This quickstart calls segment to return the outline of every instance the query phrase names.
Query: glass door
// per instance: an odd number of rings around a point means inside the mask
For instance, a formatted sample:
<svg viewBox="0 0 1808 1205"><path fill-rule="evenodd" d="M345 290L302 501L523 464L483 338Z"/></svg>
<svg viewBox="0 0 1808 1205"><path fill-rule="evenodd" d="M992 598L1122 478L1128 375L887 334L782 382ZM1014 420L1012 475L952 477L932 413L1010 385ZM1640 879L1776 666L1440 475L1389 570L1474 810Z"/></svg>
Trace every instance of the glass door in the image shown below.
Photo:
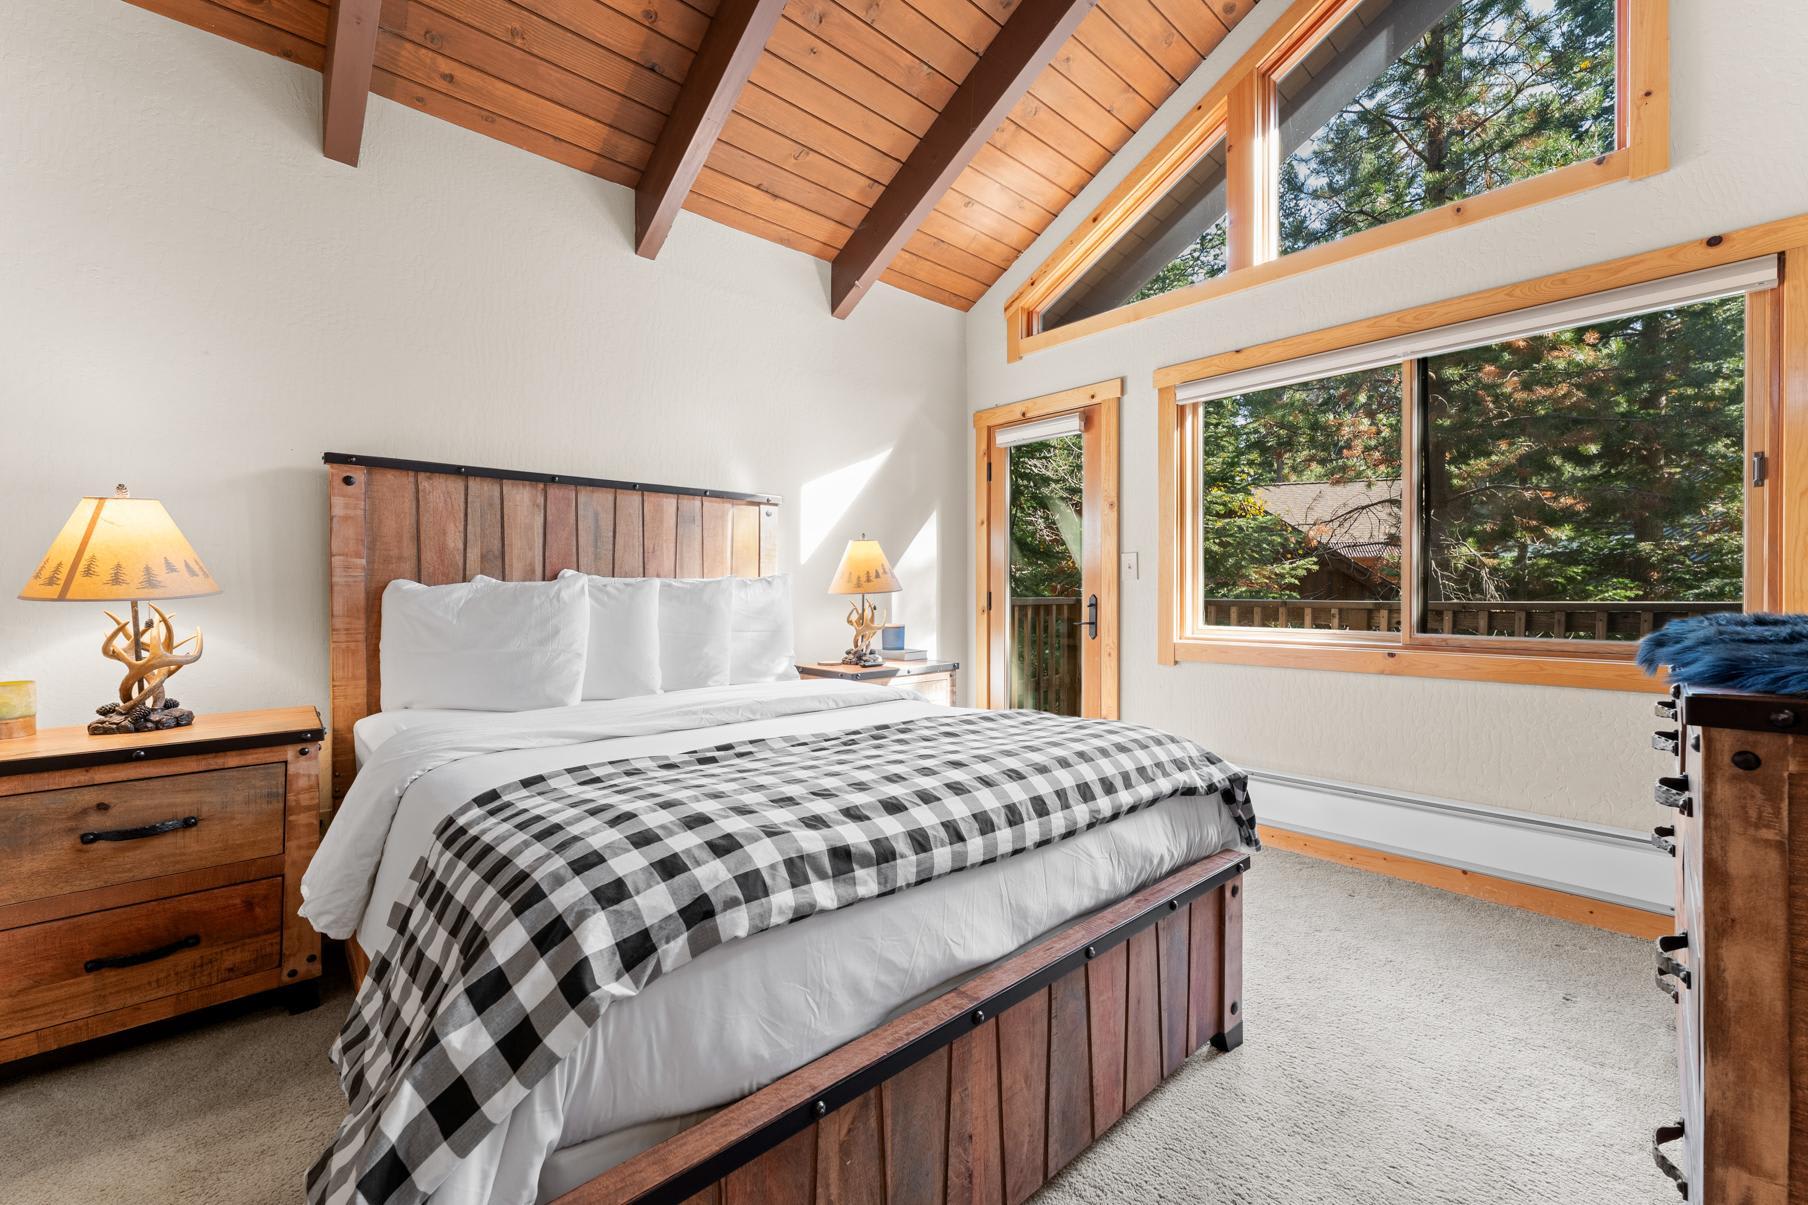
<svg viewBox="0 0 1808 1205"><path fill-rule="evenodd" d="M982 703L991 707L1031 709L1066 715L1105 716L1116 713L1116 467L1114 422L1106 422L1104 402L993 427L986 441L987 573L982 605L984 633Z"/></svg>

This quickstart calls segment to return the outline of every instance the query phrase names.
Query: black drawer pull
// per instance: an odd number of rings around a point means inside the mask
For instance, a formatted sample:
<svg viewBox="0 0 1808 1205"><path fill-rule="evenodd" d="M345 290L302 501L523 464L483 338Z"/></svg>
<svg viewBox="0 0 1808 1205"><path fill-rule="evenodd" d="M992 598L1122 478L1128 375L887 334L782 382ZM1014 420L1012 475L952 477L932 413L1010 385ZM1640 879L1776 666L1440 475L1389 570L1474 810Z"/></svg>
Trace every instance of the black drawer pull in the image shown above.
<svg viewBox="0 0 1808 1205"><path fill-rule="evenodd" d="M1689 934L1684 931L1673 934L1659 936L1655 941L1656 949L1663 953L1669 953L1689 947Z"/></svg>
<svg viewBox="0 0 1808 1205"><path fill-rule="evenodd" d="M114 842L140 839L195 827L198 823L199 817L192 816L173 818L139 827L85 832L80 835L80 843L86 845L101 841Z"/></svg>
<svg viewBox="0 0 1808 1205"><path fill-rule="evenodd" d="M1665 1145L1682 1139L1684 1135L1684 1122L1678 1121L1671 1124L1657 1127L1654 1132L1651 1148L1652 1156L1656 1166L1673 1184L1684 1201L1689 1199L1689 1185L1685 1173L1660 1149Z"/></svg>
<svg viewBox="0 0 1808 1205"><path fill-rule="evenodd" d="M1652 747L1658 751L1673 754L1679 753L1680 747L1679 731L1675 730L1655 732L1652 738Z"/></svg>
<svg viewBox="0 0 1808 1205"><path fill-rule="evenodd" d="M101 970L130 967L158 960L199 945L201 937L197 934L190 934L166 945L132 954L90 959L84 963L84 971L90 974Z"/></svg>
<svg viewBox="0 0 1808 1205"><path fill-rule="evenodd" d="M1676 856L1676 847L1671 838L1675 837L1675 828L1672 824L1653 827L1651 840L1652 844L1661 851L1673 857Z"/></svg>
<svg viewBox="0 0 1808 1205"><path fill-rule="evenodd" d="M1675 809L1685 816L1693 815L1692 800L1688 793L1689 781L1685 776L1665 776L1658 779L1654 788L1654 800L1658 805Z"/></svg>

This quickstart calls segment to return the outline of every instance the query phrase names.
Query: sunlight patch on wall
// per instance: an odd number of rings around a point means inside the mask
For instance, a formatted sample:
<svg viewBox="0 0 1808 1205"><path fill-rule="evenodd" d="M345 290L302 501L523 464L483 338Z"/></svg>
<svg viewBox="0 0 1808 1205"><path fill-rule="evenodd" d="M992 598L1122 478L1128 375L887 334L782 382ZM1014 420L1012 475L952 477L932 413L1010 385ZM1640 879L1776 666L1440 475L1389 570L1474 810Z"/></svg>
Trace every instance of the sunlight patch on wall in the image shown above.
<svg viewBox="0 0 1808 1205"><path fill-rule="evenodd" d="M891 449L887 448L873 456L807 481L801 489L799 512L799 565L809 562L829 535L835 530L856 500L890 455ZM848 531L845 538L853 538L858 532ZM830 550L839 556L838 546Z"/></svg>
<svg viewBox="0 0 1808 1205"><path fill-rule="evenodd" d="M904 589L892 598L892 621L905 623L907 644L911 647L928 649L933 657L945 657L951 652L937 645L937 622L940 594L938 569L940 561L938 512L931 512L900 557L894 561L894 569Z"/></svg>

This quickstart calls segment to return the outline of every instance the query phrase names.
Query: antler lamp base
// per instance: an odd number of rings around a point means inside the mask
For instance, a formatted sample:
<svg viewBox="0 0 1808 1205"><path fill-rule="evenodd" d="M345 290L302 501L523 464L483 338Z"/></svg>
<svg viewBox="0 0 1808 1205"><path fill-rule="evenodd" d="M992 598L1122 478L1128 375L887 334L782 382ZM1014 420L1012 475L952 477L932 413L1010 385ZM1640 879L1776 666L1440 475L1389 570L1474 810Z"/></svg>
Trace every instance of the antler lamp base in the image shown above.
<svg viewBox="0 0 1808 1205"><path fill-rule="evenodd" d="M106 613L113 625L101 648L104 655L128 666L120 687L118 701L105 703L96 709L99 718L87 726L91 735L125 734L177 728L193 723L194 713L166 695L165 682L181 668L200 659L204 647L200 629L187 639L176 641L170 615L152 603L153 620L141 623L138 602L132 601L129 621ZM189 654L178 650L192 641L194 648Z"/></svg>

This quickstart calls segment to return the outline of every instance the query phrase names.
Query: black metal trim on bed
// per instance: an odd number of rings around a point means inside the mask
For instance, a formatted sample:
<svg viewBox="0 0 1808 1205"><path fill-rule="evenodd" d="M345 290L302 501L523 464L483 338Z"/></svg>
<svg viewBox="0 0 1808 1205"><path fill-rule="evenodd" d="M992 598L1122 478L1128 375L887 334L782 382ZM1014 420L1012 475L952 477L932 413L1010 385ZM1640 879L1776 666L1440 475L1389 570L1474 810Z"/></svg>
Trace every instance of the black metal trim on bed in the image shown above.
<svg viewBox="0 0 1808 1205"><path fill-rule="evenodd" d="M783 500L779 494L752 493L595 478L591 477L493 468L335 452L326 452L322 458L325 464L402 470L609 489L673 494L777 505Z"/></svg>

